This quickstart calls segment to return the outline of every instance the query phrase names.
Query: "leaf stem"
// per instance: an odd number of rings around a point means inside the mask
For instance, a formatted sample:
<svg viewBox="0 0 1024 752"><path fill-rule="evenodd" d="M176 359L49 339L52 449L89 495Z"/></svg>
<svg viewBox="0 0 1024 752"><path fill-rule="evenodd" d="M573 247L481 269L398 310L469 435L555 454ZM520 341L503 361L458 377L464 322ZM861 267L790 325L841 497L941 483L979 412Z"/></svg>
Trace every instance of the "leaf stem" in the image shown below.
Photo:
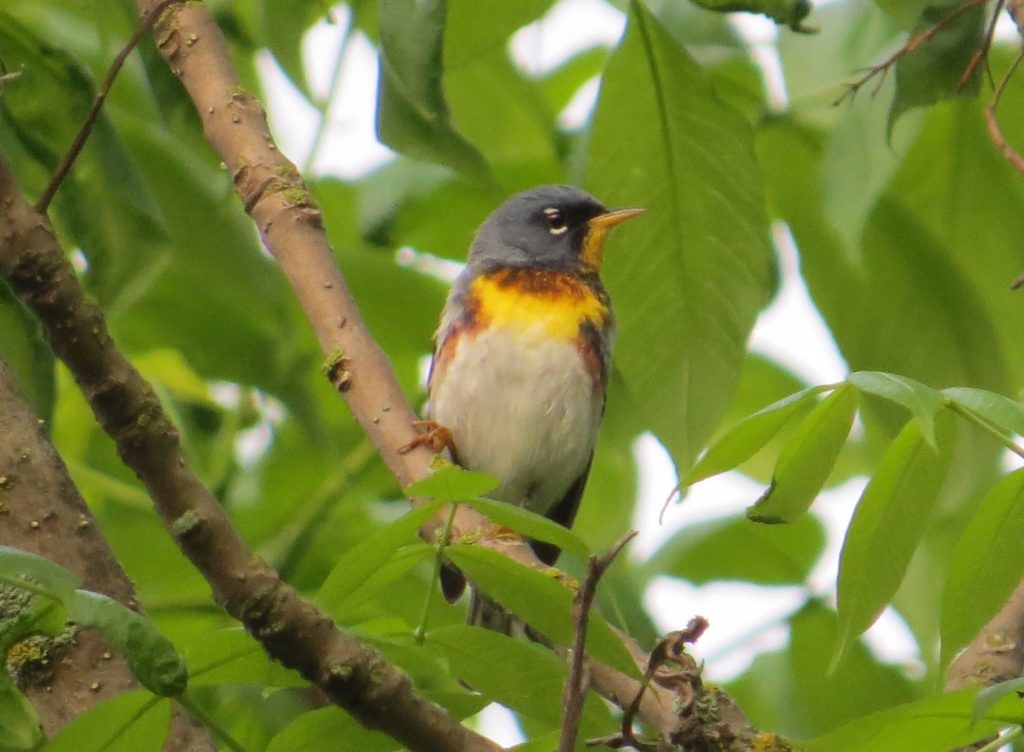
<svg viewBox="0 0 1024 752"><path fill-rule="evenodd" d="M957 415L972 423L990 435L1008 449L1024 459L1024 448L1017 444L1005 433L984 417L952 400L946 400L945 406Z"/></svg>
<svg viewBox="0 0 1024 752"><path fill-rule="evenodd" d="M426 629L430 608L439 583L443 564L443 553L449 539L459 504L455 503L451 507L436 553L433 572L419 623L414 634L415 643L420 644L424 642Z"/></svg>

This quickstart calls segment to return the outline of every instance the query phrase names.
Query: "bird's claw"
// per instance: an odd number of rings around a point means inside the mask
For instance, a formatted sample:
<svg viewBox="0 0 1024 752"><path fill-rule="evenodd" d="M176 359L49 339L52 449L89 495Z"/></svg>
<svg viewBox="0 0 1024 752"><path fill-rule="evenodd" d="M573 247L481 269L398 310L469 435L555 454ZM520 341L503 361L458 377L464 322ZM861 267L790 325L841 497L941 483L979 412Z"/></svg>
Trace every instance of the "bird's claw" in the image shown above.
<svg viewBox="0 0 1024 752"><path fill-rule="evenodd" d="M420 434L398 449L399 453L405 454L421 446L427 446L434 454L440 454L447 448L454 462L456 454L452 430L432 420L414 421L413 426Z"/></svg>

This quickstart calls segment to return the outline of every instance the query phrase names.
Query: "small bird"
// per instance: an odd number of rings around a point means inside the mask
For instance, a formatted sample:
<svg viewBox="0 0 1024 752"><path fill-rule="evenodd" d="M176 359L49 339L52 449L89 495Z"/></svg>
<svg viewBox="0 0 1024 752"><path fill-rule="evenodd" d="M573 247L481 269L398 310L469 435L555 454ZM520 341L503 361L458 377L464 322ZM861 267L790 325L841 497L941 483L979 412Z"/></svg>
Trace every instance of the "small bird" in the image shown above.
<svg viewBox="0 0 1024 752"><path fill-rule="evenodd" d="M511 197L481 225L470 249L468 263L455 282L440 320L428 382L427 416L431 443L448 445L454 461L468 469L494 475L500 482L490 497L542 514L567 527L573 523L586 482L605 405L614 322L609 297L600 279L605 238L610 229L644 211L636 208L609 210L586 192L567 185L546 185ZM474 591L469 622L508 633L512 618L493 601ZM464 578L450 567L443 578L445 594L453 601L464 589ZM530 542L540 559L551 566L560 552L552 544Z"/></svg>

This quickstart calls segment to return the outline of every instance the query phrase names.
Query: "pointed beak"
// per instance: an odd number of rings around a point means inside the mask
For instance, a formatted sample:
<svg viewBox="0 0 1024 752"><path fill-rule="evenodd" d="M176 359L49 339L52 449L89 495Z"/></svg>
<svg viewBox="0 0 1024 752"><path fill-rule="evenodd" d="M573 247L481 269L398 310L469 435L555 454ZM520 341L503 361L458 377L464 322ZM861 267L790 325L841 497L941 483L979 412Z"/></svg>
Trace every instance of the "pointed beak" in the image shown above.
<svg viewBox="0 0 1024 752"><path fill-rule="evenodd" d="M644 212L642 208L627 208L608 211L589 220L581 254L583 262L596 271L600 270L603 261L604 241L609 230L621 223Z"/></svg>
<svg viewBox="0 0 1024 752"><path fill-rule="evenodd" d="M590 220L588 224L593 228L597 227L606 231L619 224L638 215L642 214L645 210L641 208L623 208L609 211L599 215Z"/></svg>

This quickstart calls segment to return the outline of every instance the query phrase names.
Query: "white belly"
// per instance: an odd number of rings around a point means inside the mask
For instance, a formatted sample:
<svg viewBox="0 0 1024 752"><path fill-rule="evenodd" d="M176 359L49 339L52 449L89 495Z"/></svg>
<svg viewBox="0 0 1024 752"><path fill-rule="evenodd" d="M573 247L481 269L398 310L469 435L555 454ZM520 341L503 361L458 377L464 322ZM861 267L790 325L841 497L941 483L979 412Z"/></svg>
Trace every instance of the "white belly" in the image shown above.
<svg viewBox="0 0 1024 752"><path fill-rule="evenodd" d="M430 411L432 419L451 430L460 463L467 468L495 475L501 483L491 496L544 514L560 500L585 469L592 453L601 416L602 400L594 394L594 382L573 342L544 339L503 328L463 337L443 377L431 387Z"/></svg>

